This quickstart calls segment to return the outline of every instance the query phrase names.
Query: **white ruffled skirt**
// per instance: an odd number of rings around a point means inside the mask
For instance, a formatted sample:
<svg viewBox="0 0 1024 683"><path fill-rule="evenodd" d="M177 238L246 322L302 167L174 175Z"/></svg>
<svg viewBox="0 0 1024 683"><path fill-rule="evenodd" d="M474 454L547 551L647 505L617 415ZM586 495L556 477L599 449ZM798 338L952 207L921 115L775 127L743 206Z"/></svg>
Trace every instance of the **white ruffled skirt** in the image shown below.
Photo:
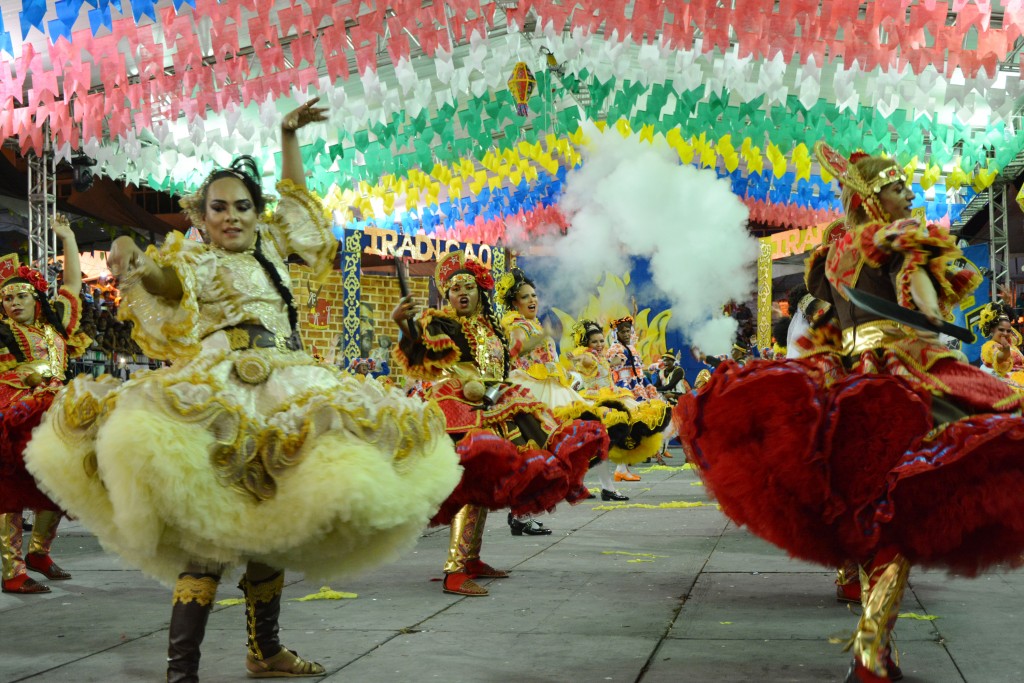
<svg viewBox="0 0 1024 683"><path fill-rule="evenodd" d="M105 549L169 585L189 563L224 567L251 560L325 579L367 569L391 559L412 544L460 479L461 469L441 413L433 404L407 398L397 389L383 389L379 383L345 376L302 353L265 349L242 351L207 349L188 363L143 374L122 385L110 377L74 380L58 397L26 449L26 464L45 492L98 536Z"/></svg>

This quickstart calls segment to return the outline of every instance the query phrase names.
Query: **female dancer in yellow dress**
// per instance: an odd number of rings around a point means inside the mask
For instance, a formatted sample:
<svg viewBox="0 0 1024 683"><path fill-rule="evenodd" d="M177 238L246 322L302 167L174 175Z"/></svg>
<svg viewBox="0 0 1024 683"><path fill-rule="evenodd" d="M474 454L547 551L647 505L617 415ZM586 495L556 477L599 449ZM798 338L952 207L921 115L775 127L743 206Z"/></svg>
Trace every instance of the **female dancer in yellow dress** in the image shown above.
<svg viewBox="0 0 1024 683"><path fill-rule="evenodd" d="M49 592L50 588L27 576L28 568L51 580L68 580L72 576L56 564L49 554L63 512L42 492L25 468L24 451L34 429L64 384L69 358L81 355L92 341L79 330L81 277L78 248L71 228L65 216L56 216L50 228L62 240L65 256L64 281L52 303L47 297L48 286L42 274L25 266L20 266L14 254L1 259L3 316L0 320L0 485L0 553L3 570L2 592L28 594ZM26 507L35 511L35 518L28 553L23 555L22 512Z"/></svg>
<svg viewBox="0 0 1024 683"><path fill-rule="evenodd" d="M608 428L613 428L617 417L615 411L593 404L571 388L572 381L559 361L557 349L554 342L538 319L539 300L535 283L520 268L512 268L496 283L496 296L508 312L503 316L502 325L509 342L509 354L514 368L509 379L526 388L552 410L559 420L581 419L599 420ZM510 514L508 519L513 535L527 534L532 535L550 534L551 530L531 517L518 518ZM603 500L629 500L618 492L606 470L605 460L591 462L591 468L598 468Z"/></svg>
<svg viewBox="0 0 1024 683"><path fill-rule="evenodd" d="M1024 356L1019 348L1022 342L1021 335L1013 326L1009 314L1001 303L989 303L980 312L979 327L983 335L989 338L982 346L981 356L984 369L1020 390L1024 391Z"/></svg>
<svg viewBox="0 0 1024 683"><path fill-rule="evenodd" d="M611 415L604 418L611 442L608 459L620 466L639 463L662 452L663 432L669 427L672 416L667 403L661 399L638 401L631 390L616 384L612 368L608 359L605 333L596 321L581 318L573 327L572 334L576 347L568 356L583 382L582 396L591 403L609 410ZM607 496L602 492L604 500L621 499L614 496Z"/></svg>
<svg viewBox="0 0 1024 683"><path fill-rule="evenodd" d="M220 576L233 565L246 564L240 585L245 595L248 640L244 667L251 677L323 676L324 668L281 646L277 632L285 566L322 578L376 566L411 545L460 477L458 463L437 407L338 373L301 350L285 258L296 253L320 276L330 270L337 247L321 203L306 190L296 130L325 118L313 99L283 118L281 199L273 216L261 216L265 201L253 159L244 158L210 175L197 193L183 202L192 220L205 231L210 244L199 244L172 232L161 249L143 253L126 237L115 241L108 263L120 280L123 297L119 315L134 322L133 336L150 357L170 360L172 366L140 375L123 384L75 379L55 403L27 449L27 465L48 492L125 561L174 586L167 679L176 683L198 681L200 647Z"/></svg>

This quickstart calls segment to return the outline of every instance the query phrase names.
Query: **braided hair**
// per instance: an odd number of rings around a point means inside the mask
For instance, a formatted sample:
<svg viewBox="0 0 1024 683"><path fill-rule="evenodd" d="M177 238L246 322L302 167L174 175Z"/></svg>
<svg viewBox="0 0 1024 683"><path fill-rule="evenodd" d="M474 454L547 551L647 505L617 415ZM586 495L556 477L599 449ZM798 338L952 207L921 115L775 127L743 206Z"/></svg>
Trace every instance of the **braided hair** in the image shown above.
<svg viewBox="0 0 1024 683"><path fill-rule="evenodd" d="M292 292L284 283L278 269L272 265L261 249L262 233L257 229L253 255L266 273L287 307L289 322L293 332L297 330L298 318L298 312Z"/></svg>
<svg viewBox="0 0 1024 683"><path fill-rule="evenodd" d="M499 319L490 295L489 290L478 287L480 305L485 316L496 335L501 342L503 351L503 372L502 379L506 379L510 373L511 363L508 340L504 333Z"/></svg>

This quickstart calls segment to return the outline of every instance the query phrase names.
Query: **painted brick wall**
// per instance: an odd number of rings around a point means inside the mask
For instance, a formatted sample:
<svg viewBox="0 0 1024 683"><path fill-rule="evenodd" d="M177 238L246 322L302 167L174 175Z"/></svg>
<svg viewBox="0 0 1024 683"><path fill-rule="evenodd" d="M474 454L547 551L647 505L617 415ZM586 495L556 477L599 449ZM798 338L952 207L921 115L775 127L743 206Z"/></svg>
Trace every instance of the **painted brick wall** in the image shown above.
<svg viewBox="0 0 1024 683"><path fill-rule="evenodd" d="M312 352L314 345L319 354L334 363L336 345L342 331L343 315L343 291L340 271L332 271L320 290L315 311L309 308L309 268L296 264L291 264L292 293L299 308L299 326L305 347ZM372 320L375 341L383 334L394 343L398 331L389 317L400 296L397 279L388 275L365 274L361 281L361 303L367 306L364 311L368 322ZM410 287L412 294L422 305L426 305L429 289L429 277L410 277Z"/></svg>

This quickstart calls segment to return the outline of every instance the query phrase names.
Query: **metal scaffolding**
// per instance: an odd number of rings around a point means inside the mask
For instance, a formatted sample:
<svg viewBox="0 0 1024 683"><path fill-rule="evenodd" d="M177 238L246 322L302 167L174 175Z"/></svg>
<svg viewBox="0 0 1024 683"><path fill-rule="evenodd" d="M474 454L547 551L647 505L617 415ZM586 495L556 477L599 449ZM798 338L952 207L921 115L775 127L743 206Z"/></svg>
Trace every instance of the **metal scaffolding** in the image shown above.
<svg viewBox="0 0 1024 683"><path fill-rule="evenodd" d="M28 258L31 266L38 269L52 286L56 279L58 269L49 267L56 255L56 237L50 232L49 227L56 214L56 170L48 126L44 130L44 148L40 157L30 152L27 158L28 164L28 202L29 206L28 229Z"/></svg>
<svg viewBox="0 0 1024 683"><path fill-rule="evenodd" d="M990 241L990 262L993 300L995 300L1000 286L1008 288L1010 284L1008 235L1009 229L1008 196L1008 189L1006 183L1000 183L997 188L994 184L988 188L988 198Z"/></svg>

